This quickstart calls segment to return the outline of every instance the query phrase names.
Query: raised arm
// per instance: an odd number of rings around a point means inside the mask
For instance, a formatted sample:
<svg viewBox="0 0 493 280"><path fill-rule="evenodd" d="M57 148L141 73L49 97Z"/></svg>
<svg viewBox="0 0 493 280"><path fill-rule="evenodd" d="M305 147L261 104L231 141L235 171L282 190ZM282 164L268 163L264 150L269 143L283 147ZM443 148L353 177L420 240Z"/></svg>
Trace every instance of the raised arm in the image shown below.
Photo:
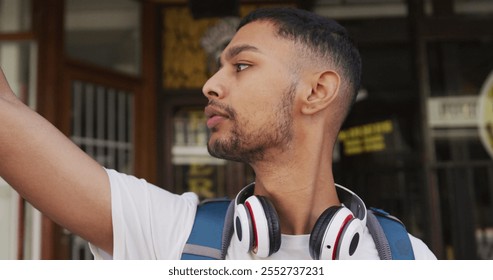
<svg viewBox="0 0 493 280"><path fill-rule="evenodd" d="M17 190L19 194L46 215L64 227L110 253L112 252L112 243L113 237L112 230L109 179L103 168L74 144L50 123L17 99L10 88L1 69L0 71L0 175Z"/></svg>

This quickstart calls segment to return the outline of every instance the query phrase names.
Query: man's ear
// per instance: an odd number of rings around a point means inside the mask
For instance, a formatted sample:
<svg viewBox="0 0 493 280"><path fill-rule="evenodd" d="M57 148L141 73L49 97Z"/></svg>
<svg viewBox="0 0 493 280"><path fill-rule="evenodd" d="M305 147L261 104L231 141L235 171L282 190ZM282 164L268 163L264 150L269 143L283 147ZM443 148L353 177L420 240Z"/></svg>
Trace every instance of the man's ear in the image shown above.
<svg viewBox="0 0 493 280"><path fill-rule="evenodd" d="M333 71L325 71L317 74L314 78L311 89L310 93L304 96L303 104L302 108L302 112L306 114L313 114L325 108L334 100L337 95L339 91L340 83L340 77L337 72Z"/></svg>

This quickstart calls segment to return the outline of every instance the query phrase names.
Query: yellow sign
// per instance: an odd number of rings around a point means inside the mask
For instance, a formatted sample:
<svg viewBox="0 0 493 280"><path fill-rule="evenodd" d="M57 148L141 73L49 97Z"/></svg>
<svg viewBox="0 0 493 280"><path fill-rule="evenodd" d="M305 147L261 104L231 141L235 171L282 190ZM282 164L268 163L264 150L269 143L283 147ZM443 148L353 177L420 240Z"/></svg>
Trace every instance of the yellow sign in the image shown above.
<svg viewBox="0 0 493 280"><path fill-rule="evenodd" d="M214 167L209 165L191 164L189 170L187 183L188 185L188 190L197 194L201 197L206 198L211 198L215 196L213 186L214 182L211 176L214 172Z"/></svg>
<svg viewBox="0 0 493 280"><path fill-rule="evenodd" d="M343 144L343 151L344 155L348 156L366 153L382 151L386 148L385 135L392 133L394 130L393 124L391 120L382 121L353 127L341 131L338 137L339 141Z"/></svg>
<svg viewBox="0 0 493 280"><path fill-rule="evenodd" d="M478 104L479 108L478 127L481 140L485 148L492 158L493 156L493 70L489 75L481 90Z"/></svg>

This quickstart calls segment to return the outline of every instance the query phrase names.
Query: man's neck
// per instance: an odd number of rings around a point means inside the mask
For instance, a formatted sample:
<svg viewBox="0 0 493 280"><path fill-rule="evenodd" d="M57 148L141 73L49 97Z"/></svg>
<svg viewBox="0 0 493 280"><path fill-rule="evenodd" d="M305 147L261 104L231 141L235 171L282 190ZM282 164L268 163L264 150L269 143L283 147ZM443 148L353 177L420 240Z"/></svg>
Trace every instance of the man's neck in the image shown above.
<svg viewBox="0 0 493 280"><path fill-rule="evenodd" d="M281 155L276 155L275 160L271 160L253 165L256 175L256 179L255 194L264 196L271 200L278 213L280 220L282 233L287 234L306 234L310 233L316 221L323 211L329 207L340 204L336 193L332 171L331 151L321 151L327 153L312 153L306 151L298 155L293 152L284 153Z"/></svg>

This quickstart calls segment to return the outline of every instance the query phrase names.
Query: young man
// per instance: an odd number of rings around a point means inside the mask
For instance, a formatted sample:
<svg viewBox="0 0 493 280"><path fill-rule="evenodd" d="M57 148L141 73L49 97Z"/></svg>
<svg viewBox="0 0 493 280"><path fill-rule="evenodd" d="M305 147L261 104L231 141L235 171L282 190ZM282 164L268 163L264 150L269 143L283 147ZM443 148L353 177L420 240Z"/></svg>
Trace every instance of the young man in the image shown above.
<svg viewBox="0 0 493 280"><path fill-rule="evenodd" d="M244 189L235 200L235 232L227 251L226 259L331 259L336 253L328 255L321 247L336 250L325 244L325 229L328 224L342 223L336 231L337 238L345 239L342 228L353 236L346 243L351 252L347 256L353 259L379 259L377 248L366 226L366 212L361 201L347 190L335 186L332 171L332 151L340 128L352 104L359 86L361 65L359 54L343 28L335 22L302 10L283 8L257 10L243 19L236 34L221 55L221 68L204 85L203 92L209 102L205 110L211 135L208 145L210 153L216 157L245 162L252 166L256 174L255 184ZM103 169L48 123L15 99L3 78L0 82L0 159L0 174L31 203L64 227L90 241L96 258L133 259L179 259L192 228L198 202L197 196L191 193L173 194L133 177ZM410 236L416 259L435 259L434 255L422 241ZM338 189L358 201L357 211L342 207ZM332 221L339 211L347 211L342 221Z"/></svg>

